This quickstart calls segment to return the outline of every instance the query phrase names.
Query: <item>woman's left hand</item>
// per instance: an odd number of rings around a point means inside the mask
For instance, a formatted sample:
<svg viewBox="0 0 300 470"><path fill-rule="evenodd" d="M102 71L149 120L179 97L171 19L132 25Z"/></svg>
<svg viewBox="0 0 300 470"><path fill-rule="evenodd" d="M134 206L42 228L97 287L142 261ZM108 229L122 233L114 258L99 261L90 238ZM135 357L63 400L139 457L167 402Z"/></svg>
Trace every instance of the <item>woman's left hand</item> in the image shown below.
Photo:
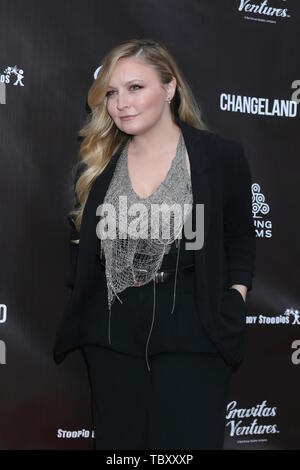
<svg viewBox="0 0 300 470"><path fill-rule="evenodd" d="M242 296L244 301L245 303L246 301L246 297L248 288L246 287L248 286L237 284L235 284L230 287L230 288L234 288L238 290Z"/></svg>

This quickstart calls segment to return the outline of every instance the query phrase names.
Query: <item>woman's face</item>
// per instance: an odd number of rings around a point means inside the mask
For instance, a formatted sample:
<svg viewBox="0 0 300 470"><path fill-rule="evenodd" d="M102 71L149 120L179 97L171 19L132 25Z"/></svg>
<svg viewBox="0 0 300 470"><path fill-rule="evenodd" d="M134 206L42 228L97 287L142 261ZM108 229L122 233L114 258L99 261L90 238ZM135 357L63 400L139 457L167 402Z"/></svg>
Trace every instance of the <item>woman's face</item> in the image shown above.
<svg viewBox="0 0 300 470"><path fill-rule="evenodd" d="M173 82L164 88L160 82L157 72L151 67L140 59L130 58L122 58L116 63L107 91L107 111L119 129L127 134L136 135L142 134L158 123L165 113L170 114L169 104L166 100L169 91L171 99L173 95L172 90L176 81L173 77ZM121 119L125 116L134 116L129 119Z"/></svg>

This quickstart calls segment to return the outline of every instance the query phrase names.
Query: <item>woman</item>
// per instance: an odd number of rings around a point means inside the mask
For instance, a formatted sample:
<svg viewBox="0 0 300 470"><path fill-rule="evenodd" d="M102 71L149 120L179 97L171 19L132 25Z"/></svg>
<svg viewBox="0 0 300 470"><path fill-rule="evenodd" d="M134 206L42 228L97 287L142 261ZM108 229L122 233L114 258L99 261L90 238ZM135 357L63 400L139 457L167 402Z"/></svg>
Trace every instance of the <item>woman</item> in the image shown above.
<svg viewBox="0 0 300 470"><path fill-rule="evenodd" d="M80 150L81 159L75 178L76 205L71 214L71 269L68 285L73 291L54 345L54 359L59 364L72 349L80 347L86 360L91 386L93 423L95 432L95 449L222 449L224 440L226 405L232 370L242 361L246 318L246 292L252 288L255 251L255 231L252 218L250 170L241 145L210 132L203 123L195 100L174 59L163 44L150 40L134 39L119 44L105 57L99 74L88 94L91 117L79 134L84 137ZM165 219L154 218L151 209L165 203Z"/></svg>

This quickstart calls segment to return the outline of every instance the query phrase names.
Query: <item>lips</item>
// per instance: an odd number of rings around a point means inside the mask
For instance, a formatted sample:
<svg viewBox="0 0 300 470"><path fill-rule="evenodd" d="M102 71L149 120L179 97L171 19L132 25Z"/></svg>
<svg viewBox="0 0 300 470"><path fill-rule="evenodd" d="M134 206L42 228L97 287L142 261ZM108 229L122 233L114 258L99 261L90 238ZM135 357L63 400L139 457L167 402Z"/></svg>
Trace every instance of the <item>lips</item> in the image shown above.
<svg viewBox="0 0 300 470"><path fill-rule="evenodd" d="M126 116L120 117L120 119L123 119L128 120L126 119L131 119L137 116L138 115L130 115Z"/></svg>

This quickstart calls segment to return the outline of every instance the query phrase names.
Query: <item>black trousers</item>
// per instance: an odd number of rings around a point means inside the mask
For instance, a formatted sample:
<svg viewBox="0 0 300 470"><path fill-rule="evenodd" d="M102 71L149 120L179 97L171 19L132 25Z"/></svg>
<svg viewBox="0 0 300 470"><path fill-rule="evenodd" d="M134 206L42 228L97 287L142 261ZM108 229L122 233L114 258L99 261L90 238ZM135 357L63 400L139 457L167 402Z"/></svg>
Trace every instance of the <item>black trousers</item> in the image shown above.
<svg viewBox="0 0 300 470"><path fill-rule="evenodd" d="M81 347L87 365L91 387L91 405L95 436L94 449L145 449L187 449L191 450L212 449L219 450L223 448L226 419L226 409L232 369L225 362L222 357L207 353L190 352L184 353L180 352L160 353L149 357L151 372L146 369L144 358L122 353L100 346L87 345Z"/></svg>

